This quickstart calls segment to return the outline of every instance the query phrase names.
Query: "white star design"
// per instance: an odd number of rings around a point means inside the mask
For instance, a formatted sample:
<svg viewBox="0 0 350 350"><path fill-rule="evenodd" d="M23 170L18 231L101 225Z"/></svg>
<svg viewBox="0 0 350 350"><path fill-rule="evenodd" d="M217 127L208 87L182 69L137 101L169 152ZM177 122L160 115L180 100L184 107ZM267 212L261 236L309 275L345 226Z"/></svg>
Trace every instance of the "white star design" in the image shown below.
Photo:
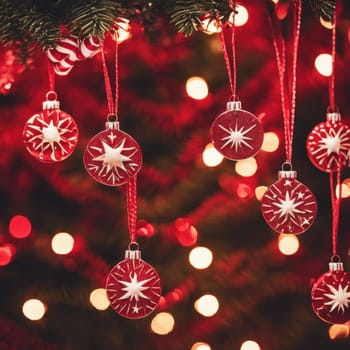
<svg viewBox="0 0 350 350"><path fill-rule="evenodd" d="M298 200L299 199L303 199L305 197L305 193L303 192L298 192L297 195Z"/></svg>
<svg viewBox="0 0 350 350"><path fill-rule="evenodd" d="M102 145L104 149L104 153L92 159L94 160L101 161L103 162L103 166L102 171L106 166L107 168L107 172L114 168L119 168L125 171L126 171L126 169L124 165L124 161L125 162L131 161L131 156L126 156L121 153L125 150L132 150L136 148L134 147L128 148L124 148L124 147L126 139L125 137L124 139L120 145L116 148L111 147L106 143L102 140Z"/></svg>
<svg viewBox="0 0 350 350"><path fill-rule="evenodd" d="M60 134L57 127L54 125L52 119L47 126L42 128L42 141L47 143L52 144L55 142L59 143L61 139Z"/></svg>
<svg viewBox="0 0 350 350"><path fill-rule="evenodd" d="M251 149L253 149L253 147L247 142L245 141L249 141L253 139L252 138L245 135L248 133L256 126L255 124L246 130L242 127L238 130L238 127L236 122L235 131L231 129L233 128L227 129L221 125L218 126L223 130L228 133L228 136L224 137L221 141L226 141L222 147L223 148L230 144L231 149L234 145L236 151L238 151L238 148L242 147L242 144Z"/></svg>
<svg viewBox="0 0 350 350"><path fill-rule="evenodd" d="M285 186L291 186L292 182L291 180L285 180L284 185Z"/></svg>
<svg viewBox="0 0 350 350"><path fill-rule="evenodd" d="M338 289L337 289L330 285L327 285L331 293L329 294L323 294L331 300L327 302L326 301L325 305L331 305L331 307L330 312L331 312L336 309L339 311L344 312L346 308L350 307L349 306L350 300L350 292L348 292L348 285L346 285L344 289L343 289L341 285L339 283Z"/></svg>
<svg viewBox="0 0 350 350"><path fill-rule="evenodd" d="M341 146L341 140L339 136L339 131L338 134L333 137L328 135L324 139L323 137L321 141L324 145L324 148L326 148L328 157L331 153L334 153L339 154L339 153Z"/></svg>
<svg viewBox="0 0 350 350"><path fill-rule="evenodd" d="M130 298L132 301L134 297L136 301L139 301L139 298L149 299L145 294L144 296L143 291L148 289L150 288L143 285L152 279L148 279L140 281L137 280L137 275L134 271L134 274L132 278L130 275L130 281L118 281L125 286L122 290L127 292L124 295L119 298L119 300L126 299Z"/></svg>
<svg viewBox="0 0 350 350"><path fill-rule="evenodd" d="M304 203L302 202L295 202L295 198L291 199L288 191L287 190L285 197L285 199L281 199L279 203L275 203L275 205L279 208L280 208L276 213L277 215L278 213L280 217L285 216L285 217L290 216L294 218L294 213L298 213L302 214L304 212L296 208L300 205Z"/></svg>

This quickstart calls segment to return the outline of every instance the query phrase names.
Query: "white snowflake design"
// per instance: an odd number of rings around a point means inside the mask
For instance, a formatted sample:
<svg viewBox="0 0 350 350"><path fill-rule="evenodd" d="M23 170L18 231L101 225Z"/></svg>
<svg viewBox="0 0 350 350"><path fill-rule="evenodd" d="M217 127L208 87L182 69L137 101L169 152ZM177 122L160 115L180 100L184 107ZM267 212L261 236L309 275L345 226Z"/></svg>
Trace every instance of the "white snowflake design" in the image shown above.
<svg viewBox="0 0 350 350"><path fill-rule="evenodd" d="M347 285L343 288L341 284L338 285L338 289L337 289L331 285L327 284L328 289L331 293L324 294L324 296L330 299L330 301L326 302L325 305L330 305L331 307L330 312L335 311L344 313L346 308L347 309L350 305L350 291L348 291L348 289L349 285Z"/></svg>
<svg viewBox="0 0 350 350"><path fill-rule="evenodd" d="M71 116L56 109L51 111L48 110L43 113L37 114L35 115L27 121L25 132L24 134L28 150L38 152L40 158L55 161L59 161L67 157L74 149L77 143L77 128Z"/></svg>

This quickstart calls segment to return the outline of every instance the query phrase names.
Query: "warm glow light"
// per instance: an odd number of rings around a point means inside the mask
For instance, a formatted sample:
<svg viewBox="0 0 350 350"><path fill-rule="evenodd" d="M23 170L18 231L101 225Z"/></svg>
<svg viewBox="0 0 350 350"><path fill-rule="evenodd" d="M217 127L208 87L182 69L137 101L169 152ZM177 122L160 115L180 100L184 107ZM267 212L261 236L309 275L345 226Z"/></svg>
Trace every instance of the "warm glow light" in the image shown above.
<svg viewBox="0 0 350 350"><path fill-rule="evenodd" d="M257 163L255 159L255 158L252 157L237 161L235 164L235 170L237 173L238 174L244 177L249 177L255 174L257 170Z"/></svg>
<svg viewBox="0 0 350 350"><path fill-rule="evenodd" d="M273 152L277 150L279 146L279 139L276 133L272 132L265 132L264 135L263 144L262 142L261 150L265 151L266 152Z"/></svg>
<svg viewBox="0 0 350 350"><path fill-rule="evenodd" d="M213 167L217 166L223 161L224 157L221 153L216 150L212 143L208 143L210 144L207 144L202 154L202 159L204 164L209 167Z"/></svg>
<svg viewBox="0 0 350 350"><path fill-rule="evenodd" d="M15 248L13 245L5 243L6 244L1 245L0 248L0 266L4 266L8 265L11 261L13 256L15 253Z"/></svg>
<svg viewBox="0 0 350 350"><path fill-rule="evenodd" d="M72 250L74 245L74 238L68 233L64 232L60 232L55 235L52 239L51 244L52 249L56 254L63 255L69 254Z"/></svg>
<svg viewBox="0 0 350 350"><path fill-rule="evenodd" d="M219 308L219 303L217 299L214 295L206 294L201 297L195 301L194 306L195 310L200 314L206 317L210 317L214 315L215 315Z"/></svg>
<svg viewBox="0 0 350 350"><path fill-rule="evenodd" d="M320 18L320 22L322 26L328 29L332 29L333 27L333 23L330 21L328 21L324 20L321 16Z"/></svg>
<svg viewBox="0 0 350 350"><path fill-rule="evenodd" d="M101 310L101 311L105 310L109 307L110 303L107 297L107 294L105 289L103 288L99 288L94 290L90 293L90 299L89 297L90 302L97 310Z"/></svg>
<svg viewBox="0 0 350 350"><path fill-rule="evenodd" d="M324 53L317 56L315 60L315 67L319 74L328 77L332 74L332 56L329 54Z"/></svg>
<svg viewBox="0 0 350 350"><path fill-rule="evenodd" d="M189 255L189 261L192 266L197 269L204 269L208 268L211 264L213 259L213 255L211 250L205 247L196 247L191 250L191 251Z"/></svg>
<svg viewBox="0 0 350 350"><path fill-rule="evenodd" d="M168 334L173 330L175 323L174 317L171 314L167 312L161 312L156 315L153 318L151 322L151 328L153 332L159 335L164 335Z"/></svg>
<svg viewBox="0 0 350 350"><path fill-rule="evenodd" d="M339 338L345 338L349 337L350 332L350 328L349 325L345 324L334 324L329 327L328 335L329 333L329 338L333 340Z"/></svg>
<svg viewBox="0 0 350 350"><path fill-rule="evenodd" d="M191 350L211 350L211 348L209 344L202 342L196 342L196 343L192 345Z"/></svg>
<svg viewBox="0 0 350 350"><path fill-rule="evenodd" d="M124 18L119 17L116 21L116 23L117 31L116 29L117 42L120 43L126 40L131 37L130 31L130 27L129 20Z"/></svg>
<svg viewBox="0 0 350 350"><path fill-rule="evenodd" d="M247 9L244 6L240 5L236 5L235 10L236 8L236 12L234 15L233 11L231 15L230 14L229 22L232 23L235 23L235 26L238 27L245 25L247 23L249 16ZM234 22L233 22L233 18L234 18Z"/></svg>
<svg viewBox="0 0 350 350"><path fill-rule="evenodd" d="M29 299L23 304L22 309L24 316L33 321L40 320L44 315L46 311L46 307L44 303L38 299Z"/></svg>
<svg viewBox="0 0 350 350"><path fill-rule="evenodd" d="M280 0L272 0L273 3L277 4L279 1Z"/></svg>
<svg viewBox="0 0 350 350"><path fill-rule="evenodd" d="M32 226L30 220L25 216L21 215L17 215L12 217L9 223L9 232L13 237L18 238L24 238L30 235L32 228Z"/></svg>
<svg viewBox="0 0 350 350"><path fill-rule="evenodd" d="M195 76L190 78L186 81L186 91L189 96L194 99L199 100L205 99L208 95L209 89L208 91L208 86L206 82L202 77Z"/></svg>
<svg viewBox="0 0 350 350"><path fill-rule="evenodd" d="M292 255L296 253L298 251L299 247L299 240L295 235L291 234L280 234L278 238L278 247L281 253L285 255Z"/></svg>
<svg viewBox="0 0 350 350"><path fill-rule="evenodd" d="M203 20L202 21L202 30L207 34L209 34L220 33L222 30L221 22L216 20L209 17L208 17Z"/></svg>
<svg viewBox="0 0 350 350"><path fill-rule="evenodd" d="M342 198L346 198L350 197L350 188L348 184L343 182L341 185L341 196ZM340 191L339 185L337 185L336 188L336 195L338 199L339 197Z"/></svg>
<svg viewBox="0 0 350 350"><path fill-rule="evenodd" d="M240 348L240 350L259 350L261 349L258 343L254 341L250 340L246 340L248 341L243 342Z"/></svg>
<svg viewBox="0 0 350 350"><path fill-rule="evenodd" d="M262 198L266 191L268 187L266 186L257 186L255 189L255 195L257 200L260 201L261 201Z"/></svg>

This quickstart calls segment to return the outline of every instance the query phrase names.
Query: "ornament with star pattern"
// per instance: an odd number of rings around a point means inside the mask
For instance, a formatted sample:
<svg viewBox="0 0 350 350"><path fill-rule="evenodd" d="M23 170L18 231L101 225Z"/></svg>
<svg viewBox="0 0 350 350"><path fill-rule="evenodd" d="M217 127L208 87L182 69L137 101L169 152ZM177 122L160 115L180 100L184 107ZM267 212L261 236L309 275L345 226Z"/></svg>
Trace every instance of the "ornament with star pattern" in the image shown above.
<svg viewBox="0 0 350 350"><path fill-rule="evenodd" d="M29 118L26 123L23 130L23 137L25 146L29 153L38 160L45 163L55 163L63 160L70 156L77 146L79 133L77 125L74 119L67 113L59 109L60 105L57 99L57 94L53 91L49 91L46 96L46 99L43 103L43 110Z"/></svg>
<svg viewBox="0 0 350 350"><path fill-rule="evenodd" d="M350 321L350 274L343 269L343 262L329 262L329 271L320 276L313 285L311 291L311 298L312 308L319 318L325 322L333 324L342 324Z"/></svg>
<svg viewBox="0 0 350 350"><path fill-rule="evenodd" d="M283 170L278 173L278 180L266 190L261 201L261 208L263 216L268 225L274 230L279 233L294 234L296 235L305 232L313 223L315 219L317 211L317 203L315 198L310 189L296 179L296 172L292 170Z"/></svg>
<svg viewBox="0 0 350 350"><path fill-rule="evenodd" d="M130 135L120 130L117 121L107 121L105 130L94 136L89 142L86 147L83 158L84 166L91 177L98 182L110 186L117 186L122 185L128 182L130 178L136 175L140 169L142 164L142 153L138 144Z"/></svg>
<svg viewBox="0 0 350 350"><path fill-rule="evenodd" d="M307 146L307 153L310 160L315 167L324 172L333 172L347 165L350 149L350 128L342 122L340 113L336 112L332 113L327 113L327 121L320 123L314 127L308 136L306 144Z"/></svg>
<svg viewBox="0 0 350 350"><path fill-rule="evenodd" d="M160 278L156 270L150 265L141 259L141 254L140 250L129 250L125 251L125 259L114 266L107 277L106 284L106 292L112 308L120 315L127 318L134 319L144 318L154 311L158 305L161 294L161 287Z"/></svg>
<svg viewBox="0 0 350 350"><path fill-rule="evenodd" d="M210 134L212 142L215 148L225 157L232 160L242 160L253 156L260 150L263 140L264 133L262 125L258 119L251 113L241 109L241 101L229 101L227 104L226 111L220 114L211 125Z"/></svg>

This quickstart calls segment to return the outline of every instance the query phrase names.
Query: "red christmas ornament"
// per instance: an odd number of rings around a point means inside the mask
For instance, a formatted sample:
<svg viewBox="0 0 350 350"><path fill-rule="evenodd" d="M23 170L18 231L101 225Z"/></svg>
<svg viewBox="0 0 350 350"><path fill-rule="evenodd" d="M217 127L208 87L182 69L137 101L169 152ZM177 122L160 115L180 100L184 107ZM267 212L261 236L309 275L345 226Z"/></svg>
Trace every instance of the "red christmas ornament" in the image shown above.
<svg viewBox="0 0 350 350"><path fill-rule="evenodd" d="M55 163L63 160L70 156L76 147L78 140L79 131L77 125L74 120L70 115L59 109L60 105L57 99L57 94L53 91L49 91L46 96L47 100L43 102L43 110L30 118L26 123L23 132L24 143L28 151L32 156L41 161L47 163Z"/></svg>
<svg viewBox="0 0 350 350"><path fill-rule="evenodd" d="M283 170L278 173L278 180L267 189L261 201L261 208L263 216L268 225L274 230L279 233L294 234L296 235L304 232L313 224L317 211L317 203L315 198L311 191L303 184L296 179L296 171L288 170Z"/></svg>
<svg viewBox="0 0 350 350"><path fill-rule="evenodd" d="M343 262L329 262L329 271L320 276L317 281L313 284L311 292L311 298L312 306L314 311L320 319L328 323L335 324L341 324L350 321L350 273L343 271Z"/></svg>
<svg viewBox="0 0 350 350"><path fill-rule="evenodd" d="M149 315L158 305L161 293L161 287L159 275L153 267L141 259L141 252L138 250L126 250L124 260L115 265L107 276L106 287L107 296L113 309L122 316L133 319L143 318Z"/></svg>
<svg viewBox="0 0 350 350"><path fill-rule="evenodd" d="M346 166L348 161L350 149L350 128L341 121L340 113L327 113L327 121L320 123L314 127L308 136L306 145L307 147L307 153L310 160L315 167L322 171L329 172L333 172L342 167Z"/></svg>
<svg viewBox="0 0 350 350"><path fill-rule="evenodd" d="M261 122L251 113L241 109L241 101L229 101L227 104L227 110L218 116L211 125L210 133L212 142L215 148L225 157L232 160L240 160L254 156L259 151L263 141L264 132Z"/></svg>
<svg viewBox="0 0 350 350"><path fill-rule="evenodd" d="M116 186L124 184L128 182L130 178L136 175L140 169L142 164L142 153L140 148L136 141L128 134L119 130L118 122L107 121L105 130L96 135L91 139L86 147L83 158L84 165L89 175L97 181L105 185Z"/></svg>

